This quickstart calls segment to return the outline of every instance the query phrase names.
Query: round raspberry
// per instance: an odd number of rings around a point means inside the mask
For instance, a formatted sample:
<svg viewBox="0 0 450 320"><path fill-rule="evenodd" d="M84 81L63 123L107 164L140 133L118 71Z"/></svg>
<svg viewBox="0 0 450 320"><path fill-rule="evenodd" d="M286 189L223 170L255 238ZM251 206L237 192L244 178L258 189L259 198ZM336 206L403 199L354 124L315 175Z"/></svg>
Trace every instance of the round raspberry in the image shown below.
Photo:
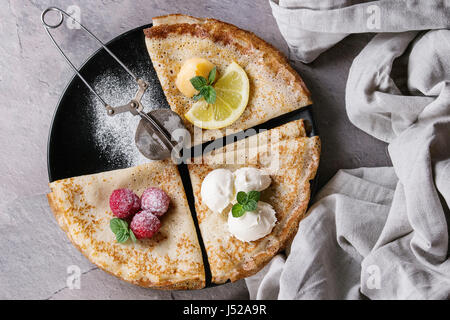
<svg viewBox="0 0 450 320"><path fill-rule="evenodd" d="M170 200L169 196L162 189L151 187L146 189L143 193L141 197L141 206L143 210L148 210L158 217L160 217L167 211L169 206Z"/></svg>
<svg viewBox="0 0 450 320"><path fill-rule="evenodd" d="M110 196L109 202L111 210L112 210L113 214L119 218L125 218L133 214L134 214L140 210L140 200L138 196L132 191L128 189L118 189L114 190Z"/></svg>
<svg viewBox="0 0 450 320"><path fill-rule="evenodd" d="M147 210L143 210L136 214L133 218L131 222L130 227L137 239L150 238L157 233L161 226L160 220L152 213Z"/></svg>

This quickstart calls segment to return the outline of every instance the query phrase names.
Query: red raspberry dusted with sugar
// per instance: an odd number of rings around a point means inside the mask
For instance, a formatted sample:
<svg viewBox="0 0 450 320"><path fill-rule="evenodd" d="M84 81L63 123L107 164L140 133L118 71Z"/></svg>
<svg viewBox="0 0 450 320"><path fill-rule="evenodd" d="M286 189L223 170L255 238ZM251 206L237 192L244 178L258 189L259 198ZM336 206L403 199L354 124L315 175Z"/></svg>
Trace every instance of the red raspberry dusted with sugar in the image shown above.
<svg viewBox="0 0 450 320"><path fill-rule="evenodd" d="M162 190L155 187L151 187L146 189L143 193L141 197L141 206L143 210L148 210L158 217L160 217L167 211L169 206L170 200L169 196Z"/></svg>
<svg viewBox="0 0 450 320"><path fill-rule="evenodd" d="M136 214L133 218L131 222L130 227L137 239L141 239L146 238L150 238L157 233L161 226L161 223L157 216L148 210L143 210Z"/></svg>
<svg viewBox="0 0 450 320"><path fill-rule="evenodd" d="M134 214L140 210L140 200L138 196L132 191L128 189L116 189L111 193L109 201L110 207L114 215L120 218L124 218L128 217L133 214Z"/></svg>

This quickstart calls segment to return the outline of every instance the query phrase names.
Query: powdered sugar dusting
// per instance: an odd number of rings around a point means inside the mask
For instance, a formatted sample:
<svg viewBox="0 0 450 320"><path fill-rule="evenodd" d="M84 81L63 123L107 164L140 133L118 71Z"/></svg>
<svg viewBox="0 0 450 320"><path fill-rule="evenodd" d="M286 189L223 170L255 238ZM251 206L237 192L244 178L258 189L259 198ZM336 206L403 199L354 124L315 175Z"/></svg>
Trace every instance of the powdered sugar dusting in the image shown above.
<svg viewBox="0 0 450 320"><path fill-rule="evenodd" d="M140 120L140 116L134 116L128 112L123 113L112 116L108 116L103 105L95 95L91 94L90 99L92 103L92 116L94 135L94 141L97 150L101 151L101 155L110 164L115 167L127 167L134 166L151 161L143 156L136 147L134 139L136 129ZM129 75L123 69L111 70L97 77L93 83L93 87L104 100L109 104L114 107L126 104L133 98L137 90L137 85ZM150 76L154 70L149 70L148 66L143 66L137 73L141 75L144 73L143 77L150 85L142 99L144 107L144 111L148 112L156 108L161 108L165 103L156 75Z"/></svg>

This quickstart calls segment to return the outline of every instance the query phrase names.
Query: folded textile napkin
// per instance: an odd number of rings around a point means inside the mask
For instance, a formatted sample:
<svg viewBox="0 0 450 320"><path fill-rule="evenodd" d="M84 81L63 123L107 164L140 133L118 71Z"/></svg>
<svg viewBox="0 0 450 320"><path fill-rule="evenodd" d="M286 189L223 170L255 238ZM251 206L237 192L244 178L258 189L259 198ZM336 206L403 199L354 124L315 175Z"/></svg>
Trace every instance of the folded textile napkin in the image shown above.
<svg viewBox="0 0 450 320"><path fill-rule="evenodd" d="M293 58L309 62L349 34L359 32L379 32L355 59L350 70L346 88L346 109L351 122L360 129L389 144L388 149L394 168L364 168L339 171L319 193L307 216L301 223L287 255L280 254L258 274L245 280L252 299L450 299L449 223L450 216L450 29L450 1L347 1L341 0L317 1L288 0L277 3L270 1L277 22L290 47ZM391 75L394 61L402 55L406 57L407 64L405 88L399 88ZM375 25L380 28L373 30L366 27Z"/></svg>

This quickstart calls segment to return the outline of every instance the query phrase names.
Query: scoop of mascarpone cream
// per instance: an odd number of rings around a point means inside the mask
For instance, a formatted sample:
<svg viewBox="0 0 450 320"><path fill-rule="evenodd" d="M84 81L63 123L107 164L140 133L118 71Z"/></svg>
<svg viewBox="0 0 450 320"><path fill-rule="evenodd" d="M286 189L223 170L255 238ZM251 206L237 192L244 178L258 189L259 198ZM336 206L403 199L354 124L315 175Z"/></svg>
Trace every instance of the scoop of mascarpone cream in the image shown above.
<svg viewBox="0 0 450 320"><path fill-rule="evenodd" d="M230 203L234 194L234 181L233 174L230 170L224 169L216 169L208 173L208 174L204 179L201 186L201 196L202 200L208 207L211 211L216 212L222 212Z"/></svg>
<svg viewBox="0 0 450 320"><path fill-rule="evenodd" d="M276 212L269 203L259 201L256 210L251 212L247 212L240 217L234 218L230 210L228 217L228 224L229 232L234 235L238 239L247 242L254 241L268 235L272 230L276 223Z"/></svg>
<svg viewBox="0 0 450 320"><path fill-rule="evenodd" d="M254 191L262 191L269 187L271 183L271 179L269 175L263 170L252 167L246 167L238 169L234 172L234 181L235 191L237 192L241 191L245 192Z"/></svg>

